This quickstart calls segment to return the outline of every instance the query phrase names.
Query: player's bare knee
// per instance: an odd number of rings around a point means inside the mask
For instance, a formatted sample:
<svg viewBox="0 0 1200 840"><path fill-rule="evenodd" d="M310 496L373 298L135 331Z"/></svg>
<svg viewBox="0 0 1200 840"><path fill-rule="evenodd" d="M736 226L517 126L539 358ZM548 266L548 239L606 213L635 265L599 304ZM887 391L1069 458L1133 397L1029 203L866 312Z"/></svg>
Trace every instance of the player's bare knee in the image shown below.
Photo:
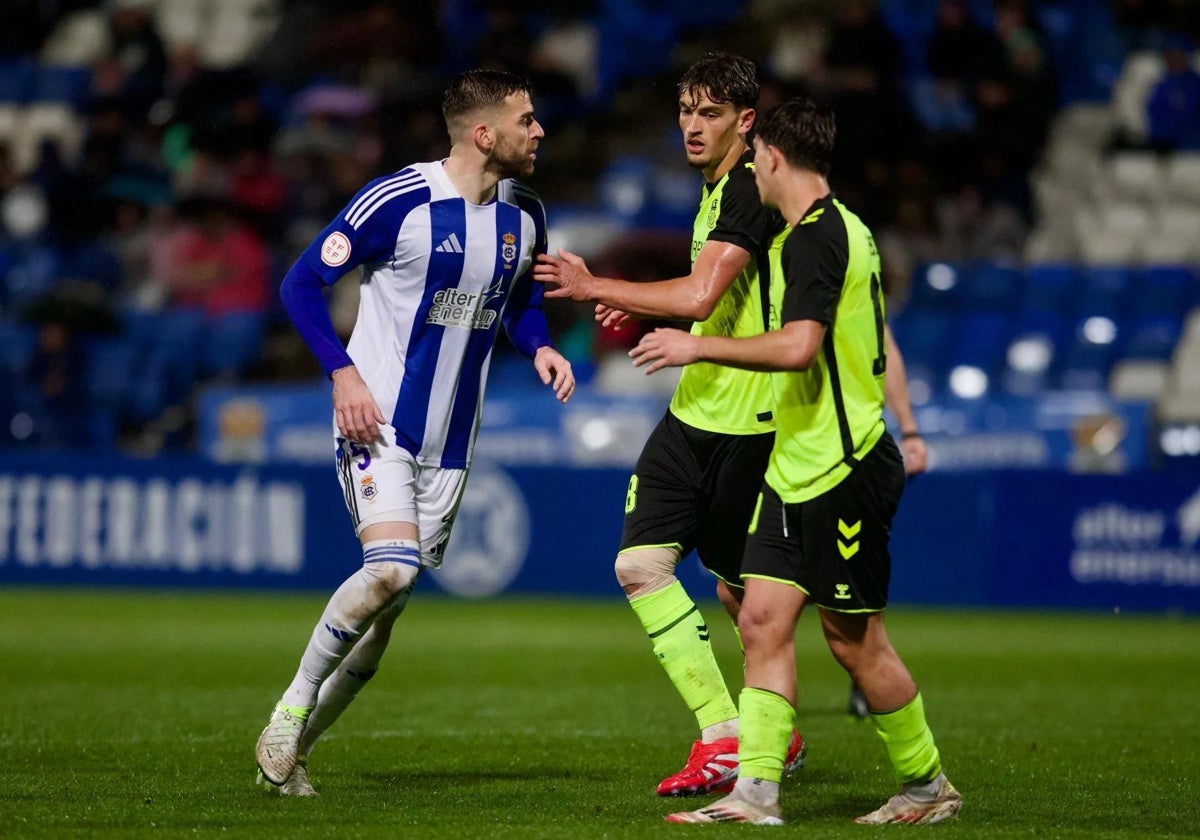
<svg viewBox="0 0 1200 840"><path fill-rule="evenodd" d="M748 651L754 648L767 647L786 642L789 636L788 628L777 617L777 612L760 606L747 607L743 605L738 614L738 629L744 648Z"/></svg>
<svg viewBox="0 0 1200 840"><path fill-rule="evenodd" d="M630 600L652 594L665 589L676 581L674 571L680 555L677 549L662 547L633 549L619 553L614 564L614 571L617 579Z"/></svg>
<svg viewBox="0 0 1200 840"><path fill-rule="evenodd" d="M716 593L719 600L732 620L736 623L740 612L742 597L744 593L743 589L729 585L724 580L717 580Z"/></svg>

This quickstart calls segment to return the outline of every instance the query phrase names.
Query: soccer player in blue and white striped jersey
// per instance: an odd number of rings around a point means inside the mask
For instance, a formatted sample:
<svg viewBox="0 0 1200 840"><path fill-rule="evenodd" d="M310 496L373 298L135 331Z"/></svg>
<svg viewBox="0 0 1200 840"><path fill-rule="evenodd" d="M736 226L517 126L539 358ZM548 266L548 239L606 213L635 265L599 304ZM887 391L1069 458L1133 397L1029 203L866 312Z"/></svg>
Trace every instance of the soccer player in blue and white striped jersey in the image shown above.
<svg viewBox="0 0 1200 840"><path fill-rule="evenodd" d="M514 178L531 176L543 131L535 118L528 81L508 73L475 69L455 79L444 94L443 110L453 147L446 160L416 164L367 184L305 251L284 279L281 294L292 321L332 379L338 477L363 550L363 566L336 590L314 630L293 681L281 698L255 748L261 775L288 795L313 795L307 776L307 756L317 738L340 714L376 670L395 623L422 568L439 566L467 478L494 341L501 326L562 403L570 399L575 383L570 364L552 345L541 306L542 288L531 281L530 270L537 255L547 251L545 211L537 195ZM359 315L348 348L336 336L321 291L354 267L361 267Z"/></svg>

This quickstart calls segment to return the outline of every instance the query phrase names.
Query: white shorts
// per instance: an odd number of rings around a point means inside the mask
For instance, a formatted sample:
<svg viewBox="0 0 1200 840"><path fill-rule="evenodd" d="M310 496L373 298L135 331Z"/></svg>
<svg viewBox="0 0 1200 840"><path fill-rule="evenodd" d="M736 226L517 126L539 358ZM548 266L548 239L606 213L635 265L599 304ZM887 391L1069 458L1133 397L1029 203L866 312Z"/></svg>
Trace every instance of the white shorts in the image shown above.
<svg viewBox="0 0 1200 840"><path fill-rule="evenodd" d="M336 468L346 504L358 535L368 526L383 522L409 522L417 525L423 565L435 568L440 566L466 484L467 470L420 466L408 451L396 445L394 428L389 424L380 424L382 440L368 446L337 437Z"/></svg>

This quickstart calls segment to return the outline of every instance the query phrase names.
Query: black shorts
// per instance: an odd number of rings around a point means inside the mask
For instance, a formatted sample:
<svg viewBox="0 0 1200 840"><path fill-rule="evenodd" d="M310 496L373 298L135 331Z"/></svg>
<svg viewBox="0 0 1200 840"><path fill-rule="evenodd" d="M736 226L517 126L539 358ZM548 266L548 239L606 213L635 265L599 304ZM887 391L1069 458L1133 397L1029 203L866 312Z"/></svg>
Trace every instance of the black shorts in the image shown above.
<svg viewBox="0 0 1200 840"><path fill-rule="evenodd" d="M904 488L905 476L902 458L892 436L886 434L840 484L818 497L796 504L784 503L770 487L763 485L759 508L747 542L741 575L781 581L797 586L818 606L840 612L879 612L886 607L890 573L889 538L891 523Z"/></svg>
<svg viewBox="0 0 1200 840"><path fill-rule="evenodd" d="M645 444L629 483L620 550L657 546L678 546L683 557L695 549L706 568L727 583L740 587L740 568L749 524L774 440L774 433L735 435L707 432L688 426L668 411Z"/></svg>

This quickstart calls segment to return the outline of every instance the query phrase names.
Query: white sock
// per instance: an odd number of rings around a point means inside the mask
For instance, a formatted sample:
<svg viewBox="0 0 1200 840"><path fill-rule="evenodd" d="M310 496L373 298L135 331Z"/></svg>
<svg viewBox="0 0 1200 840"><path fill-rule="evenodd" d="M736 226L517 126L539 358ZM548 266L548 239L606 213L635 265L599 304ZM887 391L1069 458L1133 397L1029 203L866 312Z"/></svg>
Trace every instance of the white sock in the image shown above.
<svg viewBox="0 0 1200 840"><path fill-rule="evenodd" d="M716 740L729 737L737 737L738 733L738 718L733 719L702 728L701 739L703 743L710 743Z"/></svg>
<svg viewBox="0 0 1200 840"><path fill-rule="evenodd" d="M299 745L299 755L306 757L310 754L318 739L341 715L376 672L389 641L393 625L407 604L415 579L395 601L381 612L359 642L329 678L321 685L316 705L309 717Z"/></svg>
<svg viewBox="0 0 1200 840"><path fill-rule="evenodd" d="M350 652L381 611L404 589L410 585L419 572L419 543L408 540L387 540L364 543L364 566L345 581L332 596L315 628L301 659L299 670L280 701L285 705L312 709L317 703L320 687Z"/></svg>
<svg viewBox="0 0 1200 840"><path fill-rule="evenodd" d="M777 805L779 800L779 783L761 779L739 778L735 785L733 795L746 800L761 807L771 807Z"/></svg>

